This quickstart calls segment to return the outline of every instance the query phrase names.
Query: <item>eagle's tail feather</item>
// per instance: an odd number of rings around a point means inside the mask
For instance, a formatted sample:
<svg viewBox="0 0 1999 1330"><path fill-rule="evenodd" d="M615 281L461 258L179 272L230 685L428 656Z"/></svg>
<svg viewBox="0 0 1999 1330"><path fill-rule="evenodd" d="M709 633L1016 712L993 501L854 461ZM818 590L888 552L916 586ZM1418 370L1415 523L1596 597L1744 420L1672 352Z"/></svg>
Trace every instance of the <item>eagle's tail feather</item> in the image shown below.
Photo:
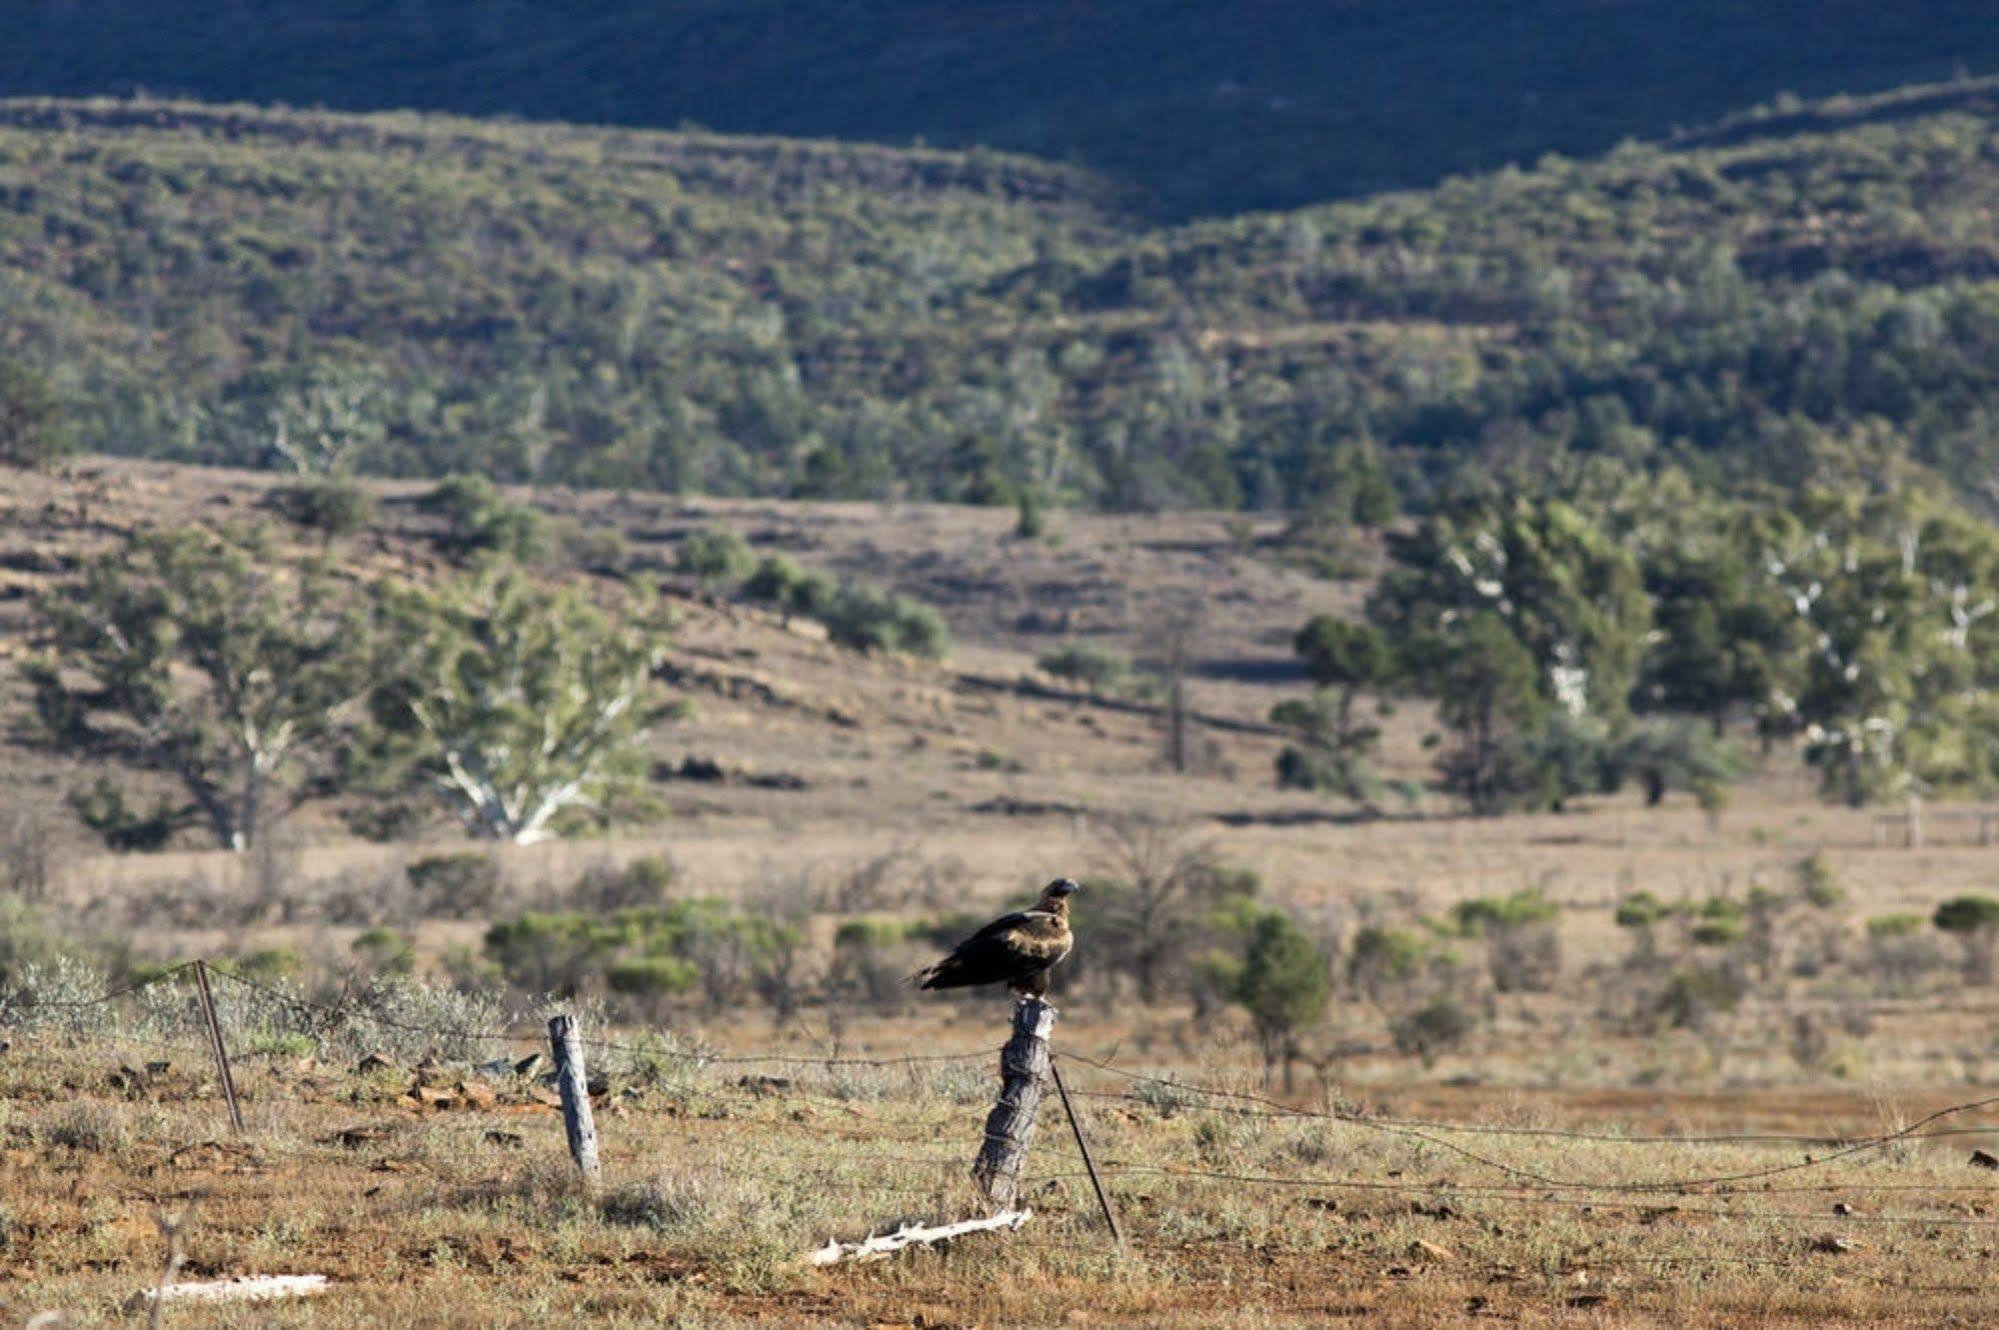
<svg viewBox="0 0 1999 1330"><path fill-rule="evenodd" d="M937 989L964 986L975 981L966 976L956 956L949 956L909 976L907 981L923 989Z"/></svg>

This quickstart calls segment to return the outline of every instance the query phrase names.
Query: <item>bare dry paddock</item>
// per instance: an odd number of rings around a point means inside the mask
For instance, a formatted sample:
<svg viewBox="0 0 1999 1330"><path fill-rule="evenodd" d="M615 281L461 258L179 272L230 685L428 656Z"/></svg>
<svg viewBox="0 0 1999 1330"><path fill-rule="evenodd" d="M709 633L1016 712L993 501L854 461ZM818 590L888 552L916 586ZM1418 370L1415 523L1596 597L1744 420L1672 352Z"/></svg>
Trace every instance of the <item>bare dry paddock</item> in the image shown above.
<svg viewBox="0 0 1999 1330"><path fill-rule="evenodd" d="M129 1298L158 1280L170 1250L159 1221L180 1222L180 1280L323 1273L330 1290L298 1303L169 1311L180 1323L226 1325L524 1325L576 1319L605 1324L926 1326L1031 1325L1291 1326L1349 1319L1405 1324L1807 1325L1980 1323L1991 1311L1988 1270L1999 1222L1999 1176L1973 1152L1999 1143L1999 1092L1944 1087L1896 1092L1830 1085L1724 1090L1494 1087L1378 1077L1363 1089L1275 1098L1221 1049L1207 1062L1130 1055L1115 1024L1085 1018L1056 1031L1057 1052L1129 1237L1121 1249L1105 1233L1075 1148L1050 1102L1030 1150L1022 1197L1035 1216L1019 1233L978 1235L871 1265L813 1269L804 1254L828 1240L982 1212L968 1169L993 1092L1005 1003L987 1002L916 1038L906 1023L853 1030L838 1054L801 1037L723 1052L645 1030L603 1030L591 1047L603 1160L602 1189L586 1191L569 1162L553 1090L513 1065L542 1046L529 1028L430 1030L448 1058L347 1063L237 1048L234 1060L246 1130L232 1132L208 1048L185 1033L89 1033L84 1024L15 1034L0 1064L0 1311L14 1321L58 1309L79 1325L122 1323ZM256 995L221 975L225 1014Z"/></svg>

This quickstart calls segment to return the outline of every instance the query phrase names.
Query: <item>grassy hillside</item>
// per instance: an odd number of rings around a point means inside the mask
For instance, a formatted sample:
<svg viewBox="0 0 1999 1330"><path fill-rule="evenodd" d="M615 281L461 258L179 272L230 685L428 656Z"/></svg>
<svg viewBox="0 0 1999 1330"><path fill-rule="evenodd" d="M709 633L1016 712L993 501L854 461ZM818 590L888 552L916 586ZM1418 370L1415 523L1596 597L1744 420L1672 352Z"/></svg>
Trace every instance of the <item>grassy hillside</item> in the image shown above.
<svg viewBox="0 0 1999 1330"><path fill-rule="evenodd" d="M1678 147L1625 147L1593 162L1558 160L1367 200L1155 231L1100 177L1023 158L758 139L142 103L11 102L0 106L0 350L49 376L86 448L179 459L269 466L275 428L344 430L365 469L407 475L479 468L504 478L737 494L1010 502L1022 496L1124 509L1195 505L1353 513L1388 475L1413 499L1469 464L1480 472L1590 455L1642 473L1676 464L1709 481L1778 478L1904 448L1986 498L1999 266L1987 221L1999 195L1999 103L1992 83L1971 81L1735 117Z"/></svg>
<svg viewBox="0 0 1999 1330"><path fill-rule="evenodd" d="M1862 93L1996 67L1999 31L1976 0L1897 4L1876 0L1614 0L1259 0L1254 5L1130 0L774 2L600 0L559 10L450 0L389 4L36 0L10 7L9 39L0 50L0 94L157 94L360 109L411 108L658 127L693 121L727 131L996 146L1085 163L1139 185L1164 213L1182 215L1276 206L1432 183L1445 174L1531 161L1545 152L1598 153L1626 137L1655 138L1780 94Z"/></svg>

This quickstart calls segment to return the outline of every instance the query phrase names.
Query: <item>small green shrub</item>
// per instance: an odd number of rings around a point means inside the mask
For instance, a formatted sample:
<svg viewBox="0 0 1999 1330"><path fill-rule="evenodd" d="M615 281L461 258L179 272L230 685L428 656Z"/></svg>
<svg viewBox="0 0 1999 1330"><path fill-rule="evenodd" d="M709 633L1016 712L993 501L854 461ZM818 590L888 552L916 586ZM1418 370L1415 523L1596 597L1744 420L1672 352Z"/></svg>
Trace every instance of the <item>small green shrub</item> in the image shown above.
<svg viewBox="0 0 1999 1330"><path fill-rule="evenodd" d="M1478 897L1459 902L1451 908L1450 915L1457 932L1464 936L1486 936L1495 931L1525 927L1552 921L1560 915L1560 905L1544 897L1537 888L1524 888L1505 897Z"/></svg>
<svg viewBox="0 0 1999 1330"><path fill-rule="evenodd" d="M292 948L272 947L253 951L236 958L229 966L232 971L248 979L264 983L294 979L304 972L305 964L303 957Z"/></svg>
<svg viewBox="0 0 1999 1330"><path fill-rule="evenodd" d="M350 949L365 964L382 974L407 975L413 972L415 965L415 954L411 942L394 928L378 925L367 930L355 939Z"/></svg>
<svg viewBox="0 0 1999 1330"><path fill-rule="evenodd" d="M488 911L496 901L500 890L501 872L498 860L488 854L472 850L424 857L408 865L405 871L421 908L428 914L447 917L465 917Z"/></svg>
<svg viewBox="0 0 1999 1330"><path fill-rule="evenodd" d="M621 529L607 525L586 525L572 518L557 519L553 527L553 541L563 562L571 567L608 577L623 576L629 568L631 557L629 540Z"/></svg>
<svg viewBox="0 0 1999 1330"><path fill-rule="evenodd" d="M1650 891L1642 890L1626 896L1618 903L1614 915L1614 922L1619 928L1634 929L1649 929L1670 915L1673 910Z"/></svg>
<svg viewBox="0 0 1999 1330"><path fill-rule="evenodd" d="M1433 1065L1438 1056L1461 1045L1477 1027L1476 1018L1453 996L1441 994L1391 1023L1391 1036L1398 1051L1419 1057L1426 1067Z"/></svg>
<svg viewBox="0 0 1999 1330"><path fill-rule="evenodd" d="M1037 663L1044 672L1079 684L1096 694L1115 694L1129 683L1133 665L1128 654L1110 646L1088 642L1071 642L1042 654Z"/></svg>
<svg viewBox="0 0 1999 1330"><path fill-rule="evenodd" d="M507 500L486 477L460 474L446 478L420 501L424 509L444 517L447 528L441 543L446 552L458 558L497 557L523 562L537 562L547 556L549 540L547 519L536 509Z"/></svg>
<svg viewBox="0 0 1999 1330"><path fill-rule="evenodd" d="M1460 935L1486 938L1489 974L1499 992L1550 992L1559 978L1561 967L1560 935L1555 923L1561 913L1558 903L1546 899L1537 888L1524 888L1504 897L1481 897L1460 902L1451 909L1451 923Z"/></svg>
<svg viewBox="0 0 1999 1330"><path fill-rule="evenodd" d="M613 992L629 996L652 997L683 994L694 990L700 982L700 972L691 962L671 957L643 956L615 962L606 971L606 982Z"/></svg>
<svg viewBox="0 0 1999 1330"><path fill-rule="evenodd" d="M367 489L351 477L326 475L273 489L269 499L270 506L289 521L329 539L341 539L357 534L374 524L377 514L375 499Z"/></svg>
<svg viewBox="0 0 1999 1330"><path fill-rule="evenodd" d="M682 899L655 906L624 908L605 914L579 911L533 912L492 924L485 937L485 952L509 982L531 994L580 992L600 983L621 996L643 997L652 1006L659 997L698 990L711 1008L726 1008L757 992L771 997L782 966L796 955L797 929L771 918L708 899Z"/></svg>
<svg viewBox="0 0 1999 1330"><path fill-rule="evenodd" d="M795 560L781 553L765 556L745 580L740 589L745 598L789 611L793 595L806 579L807 573Z"/></svg>
<svg viewBox="0 0 1999 1330"><path fill-rule="evenodd" d="M1349 956L1348 973L1350 982L1373 1001L1379 1003L1415 978L1421 970L1430 950L1429 942L1413 930L1383 925L1368 925L1356 931Z"/></svg>
<svg viewBox="0 0 1999 1330"><path fill-rule="evenodd" d="M715 1202L707 1184L693 1173L665 1175L619 1186L605 1193L598 1203L599 1212L607 1223L646 1229L659 1234L677 1233L698 1226L713 1213Z"/></svg>
<svg viewBox="0 0 1999 1330"><path fill-rule="evenodd" d="M729 528L710 526L697 529L683 540L676 551L675 564L679 571L695 578L704 589L712 591L742 581L750 572L754 557L748 544L740 534Z"/></svg>
<svg viewBox="0 0 1999 1330"><path fill-rule="evenodd" d="M1699 1030L1705 1028L1716 1015L1734 1011L1745 994L1746 984L1738 974L1726 967L1715 966L1681 970L1672 975L1653 1006L1656 1016L1672 1027Z"/></svg>
<svg viewBox="0 0 1999 1330"><path fill-rule="evenodd" d="M664 855L642 856L618 868L601 866L587 870L569 892L570 902L575 908L600 911L613 911L636 907L650 907L664 904L679 876L673 862Z"/></svg>
<svg viewBox="0 0 1999 1330"><path fill-rule="evenodd" d="M1870 939L1879 941L1911 937L1919 934L1927 922L1921 914L1913 912L1896 912L1869 917L1865 923L1865 932Z"/></svg>
<svg viewBox="0 0 1999 1330"><path fill-rule="evenodd" d="M1717 896L1705 902L1695 919L1689 935L1696 944L1709 947L1726 947L1741 940L1745 932L1744 909L1738 902Z"/></svg>
<svg viewBox="0 0 1999 1330"><path fill-rule="evenodd" d="M1818 909L1831 909L1844 902L1846 893L1837 880L1836 871L1826 853L1818 852L1798 862L1799 893L1807 903Z"/></svg>
<svg viewBox="0 0 1999 1330"><path fill-rule="evenodd" d="M935 660L948 653L949 638L942 618L935 609L910 597L866 584L843 586L819 616L826 625L831 639L837 644L864 651L898 651Z"/></svg>

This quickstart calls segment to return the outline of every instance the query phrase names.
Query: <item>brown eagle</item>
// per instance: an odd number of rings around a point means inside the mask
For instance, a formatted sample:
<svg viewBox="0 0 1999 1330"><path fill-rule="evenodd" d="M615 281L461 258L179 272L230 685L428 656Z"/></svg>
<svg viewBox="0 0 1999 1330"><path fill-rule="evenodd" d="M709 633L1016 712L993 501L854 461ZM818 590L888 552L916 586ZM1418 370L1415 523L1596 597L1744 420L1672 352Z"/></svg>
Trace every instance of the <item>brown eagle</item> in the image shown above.
<svg viewBox="0 0 1999 1330"><path fill-rule="evenodd" d="M941 960L911 977L923 989L960 988L1004 981L1012 991L1025 997L1041 998L1047 991L1048 971L1068 955L1074 943L1068 920L1068 897L1079 889L1074 880L1063 878L1050 882L1032 908L1006 915L986 925Z"/></svg>

